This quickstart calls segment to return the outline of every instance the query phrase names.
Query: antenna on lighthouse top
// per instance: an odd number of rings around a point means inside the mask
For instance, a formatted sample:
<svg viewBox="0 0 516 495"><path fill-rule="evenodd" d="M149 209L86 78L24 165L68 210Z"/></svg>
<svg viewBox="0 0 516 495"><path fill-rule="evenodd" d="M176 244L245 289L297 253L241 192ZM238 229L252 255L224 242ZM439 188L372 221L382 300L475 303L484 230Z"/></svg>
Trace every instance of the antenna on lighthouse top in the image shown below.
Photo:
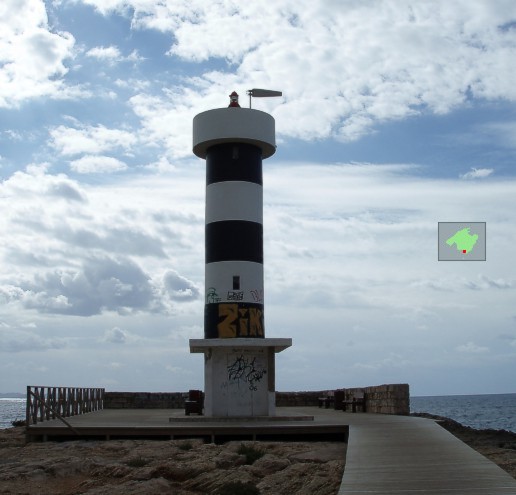
<svg viewBox="0 0 516 495"><path fill-rule="evenodd" d="M280 91L269 90L265 89L261 89L255 88L256 89L251 89L246 92L249 96L249 108L251 108L251 98L254 97L277 97L282 96L282 92Z"/></svg>

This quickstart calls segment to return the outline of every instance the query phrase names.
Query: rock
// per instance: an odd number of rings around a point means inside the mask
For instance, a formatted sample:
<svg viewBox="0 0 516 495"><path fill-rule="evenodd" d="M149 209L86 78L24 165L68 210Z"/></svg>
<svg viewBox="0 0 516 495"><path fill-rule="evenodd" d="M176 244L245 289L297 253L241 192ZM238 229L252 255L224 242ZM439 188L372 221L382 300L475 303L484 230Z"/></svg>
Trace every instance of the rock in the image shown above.
<svg viewBox="0 0 516 495"><path fill-rule="evenodd" d="M272 454L267 454L262 457L253 463L252 468L253 473L260 477L264 477L286 468L292 463L287 459L278 457Z"/></svg>
<svg viewBox="0 0 516 495"><path fill-rule="evenodd" d="M223 485L227 483L239 481L243 483L256 483L259 481L247 468L250 466L241 466L235 470L218 469L210 473L203 474L194 479L190 480L183 484L183 488L191 489L196 493L210 494L213 493Z"/></svg>
<svg viewBox="0 0 516 495"><path fill-rule="evenodd" d="M329 461L342 459L345 455L346 451L346 444L338 442L331 443L329 442L324 443L320 443L314 444L313 448L308 451L298 453L291 456L290 459L295 461L306 462L315 462L324 463Z"/></svg>
<svg viewBox="0 0 516 495"><path fill-rule="evenodd" d="M226 483L239 481L261 487L261 495L268 495L308 493L320 495L333 495L337 493L344 461L344 447L338 451L342 454L340 461L316 462L314 453L328 450L324 443L288 442L245 442L266 454L251 465L245 465L245 456L237 453L243 442L232 442L223 445L205 444L198 440L133 440L53 442L24 444L24 435L10 429L0 431L0 493L15 495L150 495L172 493L176 495L212 494Z"/></svg>
<svg viewBox="0 0 516 495"><path fill-rule="evenodd" d="M131 481L118 485L108 485L91 489L81 493L89 495L154 495L158 494L171 493L171 487L169 482L163 478L155 478L150 480L141 482ZM181 494L181 492L174 491L173 494Z"/></svg>
<svg viewBox="0 0 516 495"><path fill-rule="evenodd" d="M215 459L215 464L217 468L224 469L228 469L236 467L245 464L246 460L245 456L237 454L233 452L221 452Z"/></svg>
<svg viewBox="0 0 516 495"><path fill-rule="evenodd" d="M328 494L336 494L341 482L343 471L343 461L340 466L332 465L332 469L321 469L323 465L318 464L304 463L294 464L283 470L266 477L257 485L262 495L276 495L279 493L290 493L298 495Z"/></svg>

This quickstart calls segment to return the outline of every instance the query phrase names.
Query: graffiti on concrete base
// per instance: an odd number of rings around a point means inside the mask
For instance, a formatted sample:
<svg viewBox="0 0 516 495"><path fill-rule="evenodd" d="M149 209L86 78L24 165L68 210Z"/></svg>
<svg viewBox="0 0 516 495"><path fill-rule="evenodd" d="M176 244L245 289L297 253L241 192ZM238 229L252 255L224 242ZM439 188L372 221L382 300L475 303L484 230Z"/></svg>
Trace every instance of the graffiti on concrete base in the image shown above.
<svg viewBox="0 0 516 495"><path fill-rule="evenodd" d="M238 383L243 382L247 383L249 386L249 390L256 391L257 387L256 383L259 383L267 372L265 369L257 369L256 356L251 360L241 355L230 365L227 366L228 374L228 381L233 381Z"/></svg>

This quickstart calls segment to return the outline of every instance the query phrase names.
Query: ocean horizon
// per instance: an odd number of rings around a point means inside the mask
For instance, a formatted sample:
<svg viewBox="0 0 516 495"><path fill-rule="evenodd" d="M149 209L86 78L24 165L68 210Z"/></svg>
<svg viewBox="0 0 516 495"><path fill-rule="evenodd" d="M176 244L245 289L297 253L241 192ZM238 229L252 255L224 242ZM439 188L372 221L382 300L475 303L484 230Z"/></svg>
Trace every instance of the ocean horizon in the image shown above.
<svg viewBox="0 0 516 495"><path fill-rule="evenodd" d="M485 429L508 430L516 433L516 393L503 394L457 395L429 396L410 396L410 413L427 413L447 417L467 426L478 429ZM0 394L0 429L10 428L12 421L25 420L26 398L17 393L15 397L4 397L8 394Z"/></svg>

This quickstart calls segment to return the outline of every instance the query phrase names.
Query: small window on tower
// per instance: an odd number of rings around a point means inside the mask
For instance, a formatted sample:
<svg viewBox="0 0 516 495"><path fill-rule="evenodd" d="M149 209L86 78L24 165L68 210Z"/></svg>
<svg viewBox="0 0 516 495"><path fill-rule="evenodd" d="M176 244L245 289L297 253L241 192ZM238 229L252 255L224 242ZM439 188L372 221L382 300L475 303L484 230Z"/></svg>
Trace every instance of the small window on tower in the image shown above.
<svg viewBox="0 0 516 495"><path fill-rule="evenodd" d="M233 146L232 151L232 159L235 160L239 158L239 151L238 146Z"/></svg>
<svg viewBox="0 0 516 495"><path fill-rule="evenodd" d="M233 290L240 290L240 276L233 276Z"/></svg>

